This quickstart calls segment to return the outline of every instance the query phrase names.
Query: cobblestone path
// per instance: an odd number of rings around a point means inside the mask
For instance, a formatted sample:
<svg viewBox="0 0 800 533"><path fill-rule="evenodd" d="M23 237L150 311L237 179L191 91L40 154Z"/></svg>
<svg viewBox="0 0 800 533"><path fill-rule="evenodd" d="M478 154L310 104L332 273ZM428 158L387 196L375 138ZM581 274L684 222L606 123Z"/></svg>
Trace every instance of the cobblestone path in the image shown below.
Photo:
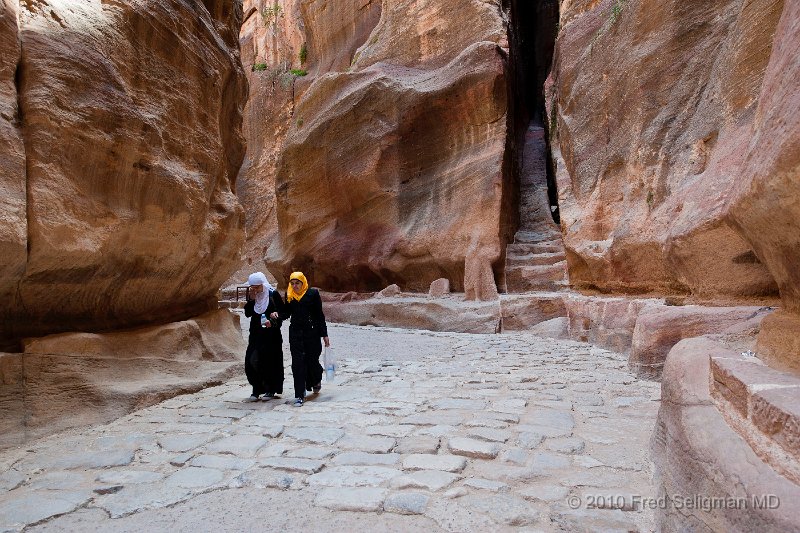
<svg viewBox="0 0 800 533"><path fill-rule="evenodd" d="M283 399L246 404L249 388L243 380L168 400L104 425L45 438L22 449L0 451L0 531L22 529L33 531L275 531L291 527L314 531L648 531L653 529L653 512L635 507L635 496L656 497L647 449L659 401L659 384L636 379L628 371L624 356L578 342L541 339L525 334L473 335L331 325L331 339L343 363L334 384L323 383L322 392L298 408L290 405L291 379L287 348L287 389Z"/></svg>

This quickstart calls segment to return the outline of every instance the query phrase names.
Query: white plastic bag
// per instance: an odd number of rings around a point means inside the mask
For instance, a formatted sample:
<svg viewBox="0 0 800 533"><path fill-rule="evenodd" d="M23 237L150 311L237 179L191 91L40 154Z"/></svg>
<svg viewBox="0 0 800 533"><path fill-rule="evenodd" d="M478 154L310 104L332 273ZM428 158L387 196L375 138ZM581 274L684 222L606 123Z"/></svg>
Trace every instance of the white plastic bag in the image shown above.
<svg viewBox="0 0 800 533"><path fill-rule="evenodd" d="M335 372L337 367L337 363L335 354L331 347L325 347L323 355L323 366L325 370L326 374L326 382L333 382L335 378Z"/></svg>

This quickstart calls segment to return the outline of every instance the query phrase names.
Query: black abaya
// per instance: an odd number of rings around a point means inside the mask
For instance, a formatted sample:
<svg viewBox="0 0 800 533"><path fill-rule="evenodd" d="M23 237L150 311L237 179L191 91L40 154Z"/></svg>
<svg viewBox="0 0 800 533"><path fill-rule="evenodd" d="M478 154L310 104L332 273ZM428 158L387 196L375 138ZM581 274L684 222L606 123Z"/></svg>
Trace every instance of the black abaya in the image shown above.
<svg viewBox="0 0 800 533"><path fill-rule="evenodd" d="M293 300L285 305L285 312L281 315L284 319L292 316L289 330L295 398L305 398L305 393L321 383L323 371L319 358L322 351L322 338L328 336L326 323L322 308L322 301L318 290L310 287L300 300Z"/></svg>
<svg viewBox="0 0 800 533"><path fill-rule="evenodd" d="M250 318L248 344L245 359L245 371L249 382L253 388L253 395L258 396L265 393L283 394L284 370L282 347L282 336L280 328L284 318L269 319L270 327L266 328L261 325L261 314L255 313L255 300L248 300L244 308L245 316ZM270 299L269 304L264 314L268 317L273 312L281 313L284 309L284 303L278 291L272 290L269 295Z"/></svg>

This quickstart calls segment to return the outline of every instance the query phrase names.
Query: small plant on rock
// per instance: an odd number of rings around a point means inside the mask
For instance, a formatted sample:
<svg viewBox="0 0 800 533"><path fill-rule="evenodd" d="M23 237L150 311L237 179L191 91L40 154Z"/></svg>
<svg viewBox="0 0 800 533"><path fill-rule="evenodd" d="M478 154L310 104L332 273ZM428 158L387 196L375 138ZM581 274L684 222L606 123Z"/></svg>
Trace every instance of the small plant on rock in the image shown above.
<svg viewBox="0 0 800 533"><path fill-rule="evenodd" d="M273 34L277 31L277 25L278 21L283 15L283 10L277 0L276 0L273 5L267 7L261 12L262 16L265 26L272 26L272 30Z"/></svg>
<svg viewBox="0 0 800 533"><path fill-rule="evenodd" d="M301 65L304 65L307 59L307 47L306 43L303 43L300 49L299 56L299 58Z"/></svg>
<svg viewBox="0 0 800 533"><path fill-rule="evenodd" d="M252 68L253 71L264 71L266 70L268 66L266 63L260 62L259 63L255 63Z"/></svg>
<svg viewBox="0 0 800 533"><path fill-rule="evenodd" d="M615 24L619 18L628 0L616 0L615 4L613 5L609 21L611 25Z"/></svg>
<svg viewBox="0 0 800 533"><path fill-rule="evenodd" d="M290 72L293 75L297 77L302 77L307 75L307 71L302 69L291 69Z"/></svg>

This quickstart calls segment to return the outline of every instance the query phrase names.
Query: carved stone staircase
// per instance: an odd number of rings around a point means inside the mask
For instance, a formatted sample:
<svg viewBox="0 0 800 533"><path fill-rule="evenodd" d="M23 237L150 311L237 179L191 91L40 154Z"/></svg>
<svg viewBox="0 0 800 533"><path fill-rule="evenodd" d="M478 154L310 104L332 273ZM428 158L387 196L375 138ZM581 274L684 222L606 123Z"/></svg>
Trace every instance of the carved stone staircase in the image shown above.
<svg viewBox="0 0 800 533"><path fill-rule="evenodd" d="M507 245L505 272L506 292L515 293L537 291L553 291L563 289L568 285L565 252L559 228L552 219L547 191L545 131L541 126L531 125L526 135L523 157L523 165L520 186L520 226L514 238L514 243Z"/></svg>

